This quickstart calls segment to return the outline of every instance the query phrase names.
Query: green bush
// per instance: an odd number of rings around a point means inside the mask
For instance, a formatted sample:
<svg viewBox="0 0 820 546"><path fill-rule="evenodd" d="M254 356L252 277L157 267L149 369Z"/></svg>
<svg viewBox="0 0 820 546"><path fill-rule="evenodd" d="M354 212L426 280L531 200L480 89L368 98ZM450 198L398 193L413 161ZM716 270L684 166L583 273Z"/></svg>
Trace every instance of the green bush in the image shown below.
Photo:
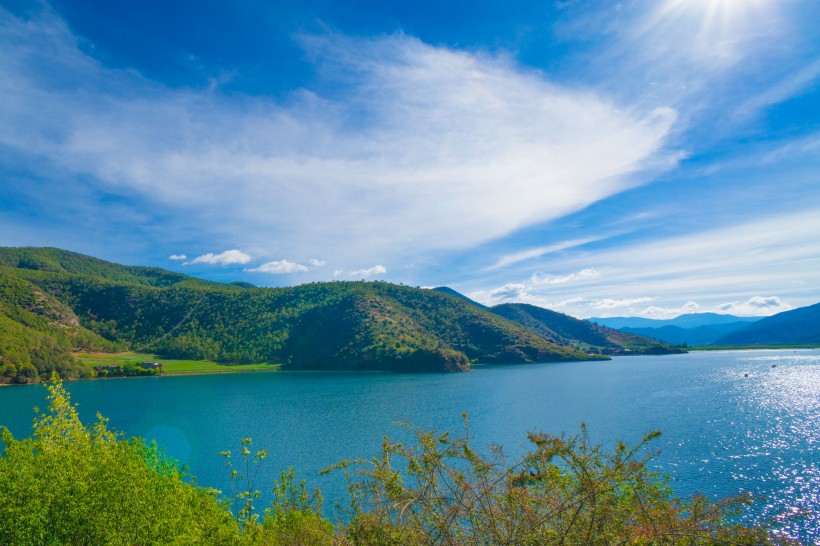
<svg viewBox="0 0 820 546"><path fill-rule="evenodd" d="M385 439L380 456L370 460L358 459L341 463L328 470L342 469L346 474L352 499L348 515L350 522L344 533L351 543L362 545L418 545L441 544L468 545L569 545L654 544L685 545L741 544L756 545L774 543L763 528L750 529L731 522L748 499L739 498L713 503L701 495L686 503L673 497L666 479L648 469L647 463L654 454L646 451L646 444L660 434L652 433L631 449L619 443L613 453L591 443L583 426L580 436L568 437L530 433L531 452L510 464L499 447L494 447L484 456L472 447L465 417L465 435L458 437L415 430L416 445L408 446Z"/></svg>
<svg viewBox="0 0 820 546"><path fill-rule="evenodd" d="M83 426L62 385L56 380L48 386L50 404L47 411L36 416L32 438L16 441L6 427L1 429L5 450L0 460L0 544L41 546L55 544L235 544L238 536L236 523L214 492L186 482L175 463L164 458L155 444L147 444L139 439L125 440L107 429L106 420L101 417L89 428Z"/></svg>

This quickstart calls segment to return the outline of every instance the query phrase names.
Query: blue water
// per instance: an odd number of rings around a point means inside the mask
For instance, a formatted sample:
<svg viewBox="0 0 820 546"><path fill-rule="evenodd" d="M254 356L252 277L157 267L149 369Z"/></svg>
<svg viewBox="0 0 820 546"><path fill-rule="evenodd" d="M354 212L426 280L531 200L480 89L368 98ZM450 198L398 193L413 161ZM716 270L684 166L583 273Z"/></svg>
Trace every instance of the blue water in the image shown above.
<svg viewBox="0 0 820 546"><path fill-rule="evenodd" d="M595 362L479 367L468 373L433 375L304 372L123 379L72 382L66 384L85 421L90 422L98 411L110 419L110 426L129 435L155 438L171 456L187 463L201 484L227 490L224 463L217 452L237 448L240 437L253 437L255 447L270 450L259 481L267 489L279 472L292 465L311 486L321 486L329 505L346 500L341 475L318 477L318 471L345 458L376 456L383 435L404 437L397 421L440 430L462 431L462 412L467 412L477 444L500 443L509 455L520 455L526 447L526 433L533 431L577 433L583 420L594 440L609 443L617 439L636 444L645 433L659 428L664 435L653 443L661 452L654 465L672 476L674 491L683 498L700 491L716 498L746 492L759 497L746 521L766 524L809 543L820 544L820 350L783 350L771 351L705 352L657 357L620 357L608 362ZM34 405L44 406L44 388L32 386L0 389L0 421L18 437L29 434Z"/></svg>

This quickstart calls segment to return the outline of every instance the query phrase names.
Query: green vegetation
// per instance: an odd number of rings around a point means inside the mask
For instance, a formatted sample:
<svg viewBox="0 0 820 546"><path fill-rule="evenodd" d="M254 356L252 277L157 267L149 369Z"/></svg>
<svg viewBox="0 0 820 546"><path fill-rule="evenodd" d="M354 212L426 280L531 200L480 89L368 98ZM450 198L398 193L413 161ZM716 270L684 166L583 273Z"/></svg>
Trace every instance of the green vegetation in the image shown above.
<svg viewBox="0 0 820 546"><path fill-rule="evenodd" d="M238 526L214 493L186 481L174 462L165 458L156 446L137 439L125 440L108 429L102 416L92 427L84 427L59 382L49 386L50 408L36 418L32 438L16 441L7 429L1 429L5 450L0 461L0 543L20 545L71 544L231 544Z"/></svg>
<svg viewBox="0 0 820 546"><path fill-rule="evenodd" d="M646 451L647 443L660 435L659 431L648 435L632 449L619 442L612 453L590 442L583 424L580 436L568 437L530 433L531 451L511 464L498 446L491 446L489 456L472 447L465 417L465 435L455 438L448 435L415 430L416 444L408 446L385 439L380 456L369 460L346 461L336 466L347 472L352 500L346 534L357 544L425 545L430 544L501 544L564 545L654 544L685 545L742 544L757 545L774 543L763 528L750 529L731 521L750 500L740 497L715 503L700 495L686 503L674 497L665 478L647 468L654 453Z"/></svg>
<svg viewBox="0 0 820 546"><path fill-rule="evenodd" d="M145 353L125 352L116 354L98 354L80 353L75 356L79 363L90 370L99 366L137 366L143 362L159 362L162 366L161 375L183 375L230 373L265 371L274 371L280 369L279 365L265 363L229 366L211 361L199 360L164 359L155 354Z"/></svg>
<svg viewBox="0 0 820 546"><path fill-rule="evenodd" d="M745 528L731 520L746 503L742 498L714 503L701 496L685 503L672 497L665 479L646 468L652 455L645 447L658 433L651 434L632 449L619 443L612 453L590 443L585 431L572 439L531 433L532 450L519 461L508 462L498 447L484 455L470 444L469 430L461 438L417 430L415 445L396 444L385 439L381 453L374 459L347 461L336 466L347 474L352 499L347 520L334 525L322 515L320 493L309 494L304 482L296 483L292 469L274 484L272 505L260 512L255 504L261 496L256 485L256 473L268 454L263 450L252 452L250 439L242 439L239 453L222 452L233 486L229 497L198 486L154 445L135 438L127 440L108 429L102 416L90 428L83 425L56 375L48 387L50 407L36 418L32 437L16 441L7 429L0 429L4 450L0 458L0 543L21 546L51 544L351 545L608 544L728 545L776 543L763 528Z"/></svg>
<svg viewBox="0 0 820 546"><path fill-rule="evenodd" d="M207 282L155 268L124 266L56 249L0 248L0 374L7 381L28 382L47 377L54 369L64 377L86 376L90 367L78 365L71 351L153 353L164 359L206 361L232 365L275 364L292 369L387 370L409 372L466 371L472 362L493 363L545 362L596 358L566 345L553 342L530 329L456 297L433 291L379 282L347 282L315 283L289 288L257 288L245 283L226 284Z"/></svg>

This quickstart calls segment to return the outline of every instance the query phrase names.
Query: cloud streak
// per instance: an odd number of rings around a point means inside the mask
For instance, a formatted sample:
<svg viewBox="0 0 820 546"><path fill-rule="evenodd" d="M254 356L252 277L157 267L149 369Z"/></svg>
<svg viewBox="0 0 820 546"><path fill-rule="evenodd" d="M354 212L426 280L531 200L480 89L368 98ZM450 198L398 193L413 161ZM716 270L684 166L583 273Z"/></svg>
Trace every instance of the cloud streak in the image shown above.
<svg viewBox="0 0 820 546"><path fill-rule="evenodd" d="M644 242L624 242L619 246L596 252L592 258L587 253L579 252L547 260L550 267L565 274L536 273L522 282L505 284L497 288L469 291L470 297L488 305L516 301L560 309L578 317L619 315L672 316L697 309L744 315L767 315L791 308L790 297L812 302L817 300L816 286L820 286L820 241L815 235L820 232L820 210L810 209L783 216L775 216L739 225ZM595 268L586 267L593 258Z"/></svg>
<svg viewBox="0 0 820 546"><path fill-rule="evenodd" d="M591 92L558 86L536 71L524 69L505 57L432 46L402 34L359 40L337 35L301 36L301 44L320 69L317 89L300 89L279 103L267 98L233 98L208 90L170 90L131 71L107 68L82 52L66 24L47 11L39 17L24 22L3 11L0 62L5 81L0 87L0 143L29 159L29 167L36 170L38 162L90 179L100 191L135 194L169 210L184 211L186 222L197 222L214 236L266 253L282 253L306 260L316 253L350 269L353 260L390 258L395 261L409 261L409 254L466 248L566 214L642 182L635 174L655 167L676 113L666 107L633 112ZM331 84L342 91L329 95L320 90ZM289 233L272 245L270 234ZM396 245L396 240L411 240L413 245Z"/></svg>

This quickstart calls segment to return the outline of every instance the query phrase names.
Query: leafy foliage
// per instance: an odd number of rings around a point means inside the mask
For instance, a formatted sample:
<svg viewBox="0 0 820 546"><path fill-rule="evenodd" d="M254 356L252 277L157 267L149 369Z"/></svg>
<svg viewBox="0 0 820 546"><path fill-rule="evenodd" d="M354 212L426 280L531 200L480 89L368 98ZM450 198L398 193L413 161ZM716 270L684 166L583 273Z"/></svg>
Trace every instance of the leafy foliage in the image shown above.
<svg viewBox="0 0 820 546"><path fill-rule="evenodd" d="M184 481L175 463L165 458L156 446L137 439L124 440L109 430L102 416L91 428L84 427L60 382L49 385L50 408L36 419L32 438L16 441L7 429L1 429L5 451L0 459L0 543L20 545L77 544L232 544L237 534L236 524L214 493Z"/></svg>
<svg viewBox="0 0 820 546"><path fill-rule="evenodd" d="M406 545L450 544L465 545L503 544L562 545L658 544L681 545L745 544L754 545L775 543L765 530L748 528L730 522L748 499L738 498L715 503L700 495L687 503L673 497L665 480L646 466L653 454L645 452L646 444L660 433L649 434L633 449L619 443L613 453L591 443L583 426L580 436L568 437L530 433L531 451L516 462L508 463L500 447L492 447L487 456L472 447L465 417L465 436L460 437L415 430L417 444L408 446L385 439L379 458L345 461L329 470L342 469L346 474L352 499L346 536L353 544Z"/></svg>

